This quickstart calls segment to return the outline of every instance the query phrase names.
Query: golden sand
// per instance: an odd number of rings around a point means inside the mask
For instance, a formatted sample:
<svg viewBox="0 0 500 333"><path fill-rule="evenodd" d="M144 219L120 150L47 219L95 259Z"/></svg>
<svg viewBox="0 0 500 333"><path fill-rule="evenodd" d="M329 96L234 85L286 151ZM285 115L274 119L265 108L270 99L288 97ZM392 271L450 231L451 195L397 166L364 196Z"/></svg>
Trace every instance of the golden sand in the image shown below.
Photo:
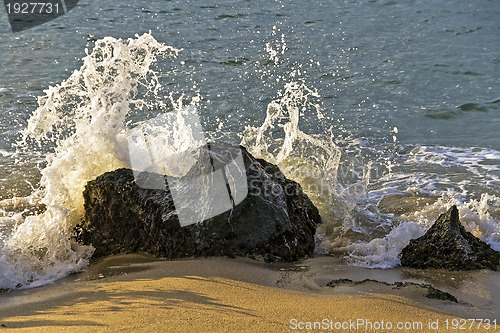
<svg viewBox="0 0 500 333"><path fill-rule="evenodd" d="M166 262L154 263L143 270L101 279L78 281L69 281L27 291L19 291L9 296L6 306L0 307L0 328L8 332L20 330L28 332L52 332L67 331L90 332L113 331L154 332L289 332L313 326L315 321L322 324L314 331L348 332L442 332L455 330L445 330L446 319L450 323L455 317L404 297L377 291L355 295L351 294L327 295L286 289L241 281L250 279L240 262L210 261L208 267L206 261L185 261L177 264L176 268ZM221 276L230 275L231 267L235 269L234 274L243 274L242 279L238 280ZM246 264L249 273L263 274L261 269ZM416 329L396 329L397 324L411 326ZM439 321L439 330L429 328L429 324ZM197 275L190 275L178 268L187 266L186 271L195 271ZM389 322L393 329L387 329Z"/></svg>

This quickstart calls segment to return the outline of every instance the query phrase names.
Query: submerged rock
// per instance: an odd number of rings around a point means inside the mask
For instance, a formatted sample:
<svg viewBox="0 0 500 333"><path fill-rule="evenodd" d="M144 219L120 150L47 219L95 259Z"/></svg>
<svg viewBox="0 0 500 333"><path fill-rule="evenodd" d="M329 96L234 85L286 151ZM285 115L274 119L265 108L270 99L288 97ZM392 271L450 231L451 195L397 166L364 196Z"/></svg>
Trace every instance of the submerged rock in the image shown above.
<svg viewBox="0 0 500 333"><path fill-rule="evenodd" d="M322 221L317 209L303 191L298 183L285 178L278 167L263 160L254 158L244 147L237 147L221 143L208 145L211 154L215 151L220 152L216 156L241 154L245 168L248 193L244 199L229 210L202 222L181 227L171 191L168 185L163 189L155 189L139 187L131 169L120 169L106 173L87 183L84 193L85 205L85 215L81 225L76 227L76 239L84 244L89 244L95 247L95 257L119 253L146 252L160 257L175 258L198 256L239 256L262 257L267 261L281 260L286 261L294 261L312 253L314 249L314 237L317 225ZM140 176L158 180L159 174L144 173ZM143 179L138 183L148 183Z"/></svg>
<svg viewBox="0 0 500 333"><path fill-rule="evenodd" d="M401 251L401 265L404 266L423 269L428 268L446 269L455 271L460 270L489 269L496 270L500 260L500 254L492 249L489 245L475 237L471 233L466 231L460 222L459 217L459 213L457 207L453 205L445 214L441 214L434 224L422 237L413 240Z"/></svg>
<svg viewBox="0 0 500 333"><path fill-rule="evenodd" d="M438 289L429 284L421 284L410 282L403 282L397 281L394 283L389 283L375 280L371 279L366 279L359 281L354 281L350 279L340 278L341 279L332 280L325 285L332 288L343 285L352 286L356 286L367 283L374 283L381 284L387 286L393 287L393 289L398 289L410 287L414 286L426 289L427 291L425 297L433 299L447 300L453 302L458 303L457 298L449 293Z"/></svg>

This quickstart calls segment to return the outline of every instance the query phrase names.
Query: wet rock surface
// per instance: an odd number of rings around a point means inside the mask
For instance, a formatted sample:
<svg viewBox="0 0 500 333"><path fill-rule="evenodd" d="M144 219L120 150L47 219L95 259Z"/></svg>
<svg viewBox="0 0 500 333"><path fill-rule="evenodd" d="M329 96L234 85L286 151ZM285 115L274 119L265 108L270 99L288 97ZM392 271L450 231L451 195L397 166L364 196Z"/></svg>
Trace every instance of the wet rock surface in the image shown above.
<svg viewBox="0 0 500 333"><path fill-rule="evenodd" d="M359 281L354 281L350 279L342 278L328 282L326 286L332 288L343 285L351 286L355 286L367 283L374 283L381 284L392 287L394 289L399 289L408 287L415 286L425 289L427 292L425 295L426 298L445 300L453 302L458 303L458 301L456 297L449 293L438 289L429 284L421 284L410 282L404 282L396 281L395 283L391 283L383 282L371 279L366 279Z"/></svg>
<svg viewBox="0 0 500 333"><path fill-rule="evenodd" d="M489 245L475 237L469 232L465 230L459 219L459 213L457 207L453 206L446 213L441 215L434 224L422 237L413 240L401 251L401 266L423 269L431 268L453 270L451 271L466 270L485 269L496 270L498 266L500 258L500 254L492 249Z"/></svg>
<svg viewBox="0 0 500 333"><path fill-rule="evenodd" d="M312 253L314 249L314 237L317 225L322 222L317 209L303 191L299 184L284 177L278 167L263 160L254 158L244 147L237 147L222 143L211 144L210 150L232 154L237 151L243 158L248 187L248 193L244 199L230 210L201 222L181 227L171 191L167 185L165 189L154 189L142 188L137 185L133 171L129 169L121 169L106 173L87 183L84 193L85 205L85 216L81 224L75 228L77 241L95 246L94 257L120 253L146 252L160 257L171 258L206 256L246 256L262 258L267 261L295 261ZM150 177L157 180L158 174L143 173L141 177Z"/></svg>

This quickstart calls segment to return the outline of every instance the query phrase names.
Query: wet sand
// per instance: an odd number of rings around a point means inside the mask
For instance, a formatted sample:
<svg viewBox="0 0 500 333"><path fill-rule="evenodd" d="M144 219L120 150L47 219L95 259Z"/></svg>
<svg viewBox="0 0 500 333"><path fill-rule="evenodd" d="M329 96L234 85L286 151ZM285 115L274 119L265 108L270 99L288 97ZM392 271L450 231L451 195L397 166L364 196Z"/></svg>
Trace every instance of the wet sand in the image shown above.
<svg viewBox="0 0 500 333"><path fill-rule="evenodd" d="M467 294L469 278L479 279L486 290L488 283L496 283L497 273L480 272L455 274L440 276L439 272L425 273L408 270L372 270L348 267L341 259L329 257L317 257L293 264L267 264L248 259L210 258L189 260L161 261L146 255L136 254L107 257L96 262L84 272L73 275L50 285L34 289L0 293L0 330L38 332L80 331L209 332L277 332L296 331L316 325L317 331L346 332L350 331L369 332L441 332L445 331L468 332L500 332L500 329L452 329L454 319L466 318L497 319L499 314L497 304L487 297L496 298L496 290L487 295L473 297ZM391 283L398 281L428 282L429 277L435 277L434 285L456 294L459 303L425 297L425 288L415 285L400 288L373 281L357 284L342 284L332 288L325 285L330 281L339 278L348 278L355 281L370 279ZM397 325L407 325L406 329L397 329Z"/></svg>

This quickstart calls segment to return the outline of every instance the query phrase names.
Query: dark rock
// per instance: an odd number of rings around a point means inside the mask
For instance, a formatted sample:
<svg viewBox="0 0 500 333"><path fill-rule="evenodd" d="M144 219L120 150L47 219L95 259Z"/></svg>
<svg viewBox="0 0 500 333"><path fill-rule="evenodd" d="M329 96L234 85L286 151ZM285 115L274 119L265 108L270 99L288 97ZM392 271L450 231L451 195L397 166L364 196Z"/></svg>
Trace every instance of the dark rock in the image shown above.
<svg viewBox="0 0 500 333"><path fill-rule="evenodd" d="M221 152L241 151L246 171L248 194L245 199L230 210L202 222L181 227L170 189L145 189L137 186L132 169L120 169L106 173L87 183L84 193L85 205L85 216L81 224L75 228L77 241L95 246L94 257L120 253L145 252L161 257L174 258L204 256L239 256L262 257L267 261L281 260L286 261L294 261L313 253L315 230L321 219L317 209L303 192L299 184L284 177L277 166L251 156L244 147L237 147L222 143L212 144L211 151L217 148ZM144 173L142 177L150 177L157 180L159 175Z"/></svg>
<svg viewBox="0 0 500 333"><path fill-rule="evenodd" d="M339 278L341 279L336 279L331 281L326 284L327 287L335 287L339 285L345 285L343 284L351 285L355 285L356 283L356 282L350 279L344 278Z"/></svg>
<svg viewBox="0 0 500 333"><path fill-rule="evenodd" d="M350 279L344 278L333 280L327 283L326 286L334 288L340 285L355 286L361 285L367 283L374 283L381 284L387 286L393 287L393 289L400 289L414 286L426 289L427 291L425 297L429 298L434 299L446 300L458 303L457 298L447 292L437 289L429 284L420 284L412 282L405 282L397 281L394 283L389 283L381 281L370 279L366 279L359 281L354 281Z"/></svg>
<svg viewBox="0 0 500 333"><path fill-rule="evenodd" d="M452 206L445 214L441 214L434 224L422 237L413 240L401 251L401 265L404 266L422 269L431 268L453 270L453 271L462 270L487 269L496 270L500 259L500 254L492 249L489 245L473 236L472 234L466 231L460 222L458 210L456 206Z"/></svg>
<svg viewBox="0 0 500 333"><path fill-rule="evenodd" d="M431 285L423 285L425 286L422 286L427 288L427 292L426 297L432 299L436 299L452 301L453 302L458 303L458 301L456 297L451 294L447 292L445 292L435 288Z"/></svg>

